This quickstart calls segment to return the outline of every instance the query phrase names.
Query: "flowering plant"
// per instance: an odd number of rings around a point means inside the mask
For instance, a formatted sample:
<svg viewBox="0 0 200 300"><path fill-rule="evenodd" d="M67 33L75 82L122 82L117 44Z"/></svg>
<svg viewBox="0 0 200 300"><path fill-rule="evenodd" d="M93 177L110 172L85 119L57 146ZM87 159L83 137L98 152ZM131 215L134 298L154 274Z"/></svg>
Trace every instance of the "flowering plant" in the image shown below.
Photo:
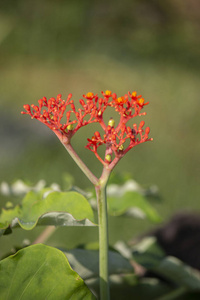
<svg viewBox="0 0 200 300"><path fill-rule="evenodd" d="M152 140L148 135L150 131L149 126L144 130L144 121L140 122L139 127L134 123L132 127L126 125L129 120L137 116L145 115L147 113L141 112L144 106L148 104L142 97L135 92L129 93L121 97L117 97L117 95L108 90L102 93L103 97L99 97L90 92L82 97L86 100L80 99L81 108L77 110L72 99L72 94L69 94L66 101L62 99L60 94L56 98L51 98L48 100L44 97L38 101L39 105L24 105L25 112L21 114L27 114L43 123L53 131L85 174L95 186L98 206L99 222L100 263L100 281L101 299L109 299L108 272L108 233L107 214L106 191L106 185L111 171L122 157L131 149L135 146L144 142ZM103 165L103 171L100 179L97 179L85 165L73 149L70 143L71 139L80 128L92 123L99 123L104 132L102 137L98 130L90 140L88 137L88 143L86 148L93 152ZM115 127L115 120L111 117L106 126L103 118L106 107L112 107L120 116L119 124ZM104 159L100 157L97 150L102 145L106 146ZM62 124L62 119L65 113L66 117L66 122ZM125 141L130 141L125 148Z"/></svg>
<svg viewBox="0 0 200 300"><path fill-rule="evenodd" d="M143 116L147 113L142 112L144 106L148 104L141 95L137 95L135 91L120 97L108 90L99 97L90 92L85 95L79 101L80 107L77 109L70 93L65 101L60 94L55 98L48 99L44 97L38 101L38 105L24 105L24 110L22 114L30 115L32 119L37 119L51 129L56 135L74 160L95 187L97 202L99 237L99 269L100 299L105 300L110 299L109 279L108 230L107 197L106 189L109 177L113 169L123 156L135 146L153 139L149 137L150 127L144 128L145 122L141 121L138 126L135 122L129 127L128 122L136 116ZM6 229L7 226L14 227L20 225L22 228L31 229L38 223L40 225L56 225L60 226L73 225L96 225L92 221L90 208L82 195L72 192L66 193L52 192L42 201L37 202L38 198L32 192L28 193L24 200L22 207L18 207L13 211L4 211L0 221ZM97 178L85 164L71 145L71 139L80 128L93 123L99 123L102 133L96 131L92 137L87 139L87 143L86 148L94 153L103 166L100 178ZM83 293L89 300L94 298L84 286L79 292L73 290L74 299L83 299ZM111 117L106 124L105 119L105 112L107 108L111 108L119 117L119 121L117 125L115 119ZM99 153L99 146L104 146L105 150L103 158ZM71 268L65 276L71 276ZM64 213L60 214L62 210L67 210L68 214ZM38 253L44 250L42 248L38 248ZM52 216L52 210L56 212ZM49 251L45 247L44 252ZM65 204L67 208L62 209ZM66 291L69 293L69 286ZM36 251L32 247L31 251Z"/></svg>
<svg viewBox="0 0 200 300"><path fill-rule="evenodd" d="M144 142L153 140L149 137L150 127L144 128L145 122L129 124L134 117L146 115L142 110L147 103L136 91L120 97L110 91L105 91L100 98L92 93L88 93L79 100L79 108L75 106L71 93L65 101L59 94L56 98L43 98L38 101L38 105L25 105L22 114L27 114L48 126L56 135L74 160L95 187L96 197L94 201L94 193L89 193L70 185L63 190L58 184L53 184L47 188L44 180L39 181L35 186L30 186L19 180L11 185L4 182L0 184L0 193L9 196L18 196L25 195L21 203L15 206L10 202L6 202L6 208L0 212L0 236L10 234L14 228L19 227L26 230L32 230L37 226L46 225L44 231L32 242L25 240L23 245L19 247L14 255L6 255L4 259L0 260L0 299L40 299L47 299L94 300L96 295L98 299L106 300L110 299L110 293L113 299L175 299L180 297L189 299L200 290L200 275L197 269L193 269L174 257L166 256L154 236L146 236L137 244L124 243L124 238L113 245L109 249L108 228L108 216L134 216L145 217L154 222L160 222L160 217L144 197L157 194L155 187L144 189L134 181L123 177L122 173L113 183L113 169L122 157L135 146ZM92 245L81 246L71 250L59 247L46 246L46 242L58 226L96 226L99 231L98 246ZM101 130L94 132L92 137L88 138L86 148L95 154L102 166L102 174L98 179L85 164L71 145L71 139L79 129L91 123L99 123ZM159 275L155 279L143 277L146 270ZM119 115L115 118L111 117L106 121L105 110L109 111L113 110L112 114ZM95 221L93 208L97 210L98 225ZM100 146L105 148L104 154L99 150ZM131 232L130 225L127 231ZM162 278L168 279L163 282Z"/></svg>

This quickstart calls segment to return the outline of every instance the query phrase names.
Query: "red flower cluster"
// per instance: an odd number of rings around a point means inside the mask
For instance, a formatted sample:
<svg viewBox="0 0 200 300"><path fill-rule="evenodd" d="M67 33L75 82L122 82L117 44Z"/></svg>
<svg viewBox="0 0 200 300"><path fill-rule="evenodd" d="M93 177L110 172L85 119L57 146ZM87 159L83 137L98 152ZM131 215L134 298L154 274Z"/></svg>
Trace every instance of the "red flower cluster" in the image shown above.
<svg viewBox="0 0 200 300"><path fill-rule="evenodd" d="M121 97L117 97L117 95L108 90L102 93L103 97L100 98L92 93L88 93L82 97L86 100L80 99L81 108L76 109L73 100L71 100L73 94L69 94L67 100L62 100L60 93L56 98L51 98L48 100L44 97L38 101L39 105L24 105L25 113L23 110L21 114L28 114L33 118L37 119L54 131L61 140L64 136L69 144L72 136L76 133L79 128L91 123L98 122L101 126L105 133L102 138L98 131L94 133L94 136L88 140L87 148L93 152L102 163L104 165L110 164L113 152L116 158L120 158L125 155L128 151L136 145L153 139L148 137L150 130L149 126L144 130L144 121L141 121L138 127L134 123L132 128L125 125L129 120L136 116L144 115L147 113L141 113L142 107L148 104L140 95L138 97L136 92L129 93ZM120 120L117 126L115 126L115 120L111 118L106 126L103 118L104 110L108 107L113 107L120 116ZM102 159L97 152L98 147L104 144L106 146L105 159ZM65 113L66 121L63 125L61 121ZM125 148L125 142L129 139L129 144Z"/></svg>

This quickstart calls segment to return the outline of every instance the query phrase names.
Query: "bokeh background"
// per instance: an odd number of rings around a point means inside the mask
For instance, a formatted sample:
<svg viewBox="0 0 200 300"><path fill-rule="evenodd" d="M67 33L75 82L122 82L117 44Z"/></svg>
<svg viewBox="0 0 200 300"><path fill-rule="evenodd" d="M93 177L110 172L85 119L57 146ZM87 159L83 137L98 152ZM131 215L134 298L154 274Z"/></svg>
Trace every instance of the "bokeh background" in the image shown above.
<svg viewBox="0 0 200 300"><path fill-rule="evenodd" d="M143 118L147 125L151 127L151 136L155 141L142 144L130 151L116 167L115 172L129 172L135 180L144 186L158 185L160 198L152 200L152 204L157 210L164 220L181 209L199 211L200 178L199 174L200 166L200 137L199 133L200 121L199 115L200 105L199 91L200 61L200 2L196 0L170 0L162 1L156 0L92 1L88 0L82 1L47 0L41 1L12 0L8 1L0 1L0 69L0 182L5 181L11 183L20 178L32 184L43 178L49 183L56 182L61 184L65 173L71 173L75 179L75 184L82 188L91 187L90 183L68 155L54 134L39 122L20 114L24 104L36 103L42 96L51 97L61 93L65 99L69 92L73 94L73 99L78 102L83 93L89 92L99 93L103 90L109 89L120 96L130 91L135 90L151 103L144 107L148 114ZM129 238L154 226L147 222L122 219L110 218L110 241L112 245L116 240ZM93 128L79 130L72 143L84 161L98 176L101 172L101 165L85 147L87 137L92 137ZM97 230L81 228L74 234L74 229L60 229L60 234L68 238L67 246L71 245L69 241L73 234L75 243L84 242L86 238L97 241ZM14 237L19 244L23 236L17 229ZM11 245L14 241L9 237L4 237L4 244ZM8 199L1 197L1 207ZM31 234L37 236L39 228ZM24 236L29 237L29 233L23 233Z"/></svg>

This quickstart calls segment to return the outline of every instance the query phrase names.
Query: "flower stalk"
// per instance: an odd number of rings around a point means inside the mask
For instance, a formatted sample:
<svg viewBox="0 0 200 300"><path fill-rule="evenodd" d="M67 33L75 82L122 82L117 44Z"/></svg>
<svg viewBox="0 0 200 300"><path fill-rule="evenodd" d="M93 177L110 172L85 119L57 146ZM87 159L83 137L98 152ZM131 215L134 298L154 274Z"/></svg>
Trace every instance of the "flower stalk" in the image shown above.
<svg viewBox="0 0 200 300"><path fill-rule="evenodd" d="M60 94L55 98L48 99L44 97L38 101L38 105L24 105L25 111L22 111L22 114L27 114L43 123L51 129L57 136L72 158L95 187L97 200L99 231L99 265L100 287L100 300L110 300L109 285L108 254L108 247L109 243L108 234L108 219L107 208L106 187L111 172L116 165L127 152L137 145L147 141L151 141L153 139L148 137L150 130L149 126L144 129L145 122L141 121L138 126L135 122L130 128L126 123L134 117L146 115L146 113L140 111L150 102L145 102L141 95L137 95L136 91L126 94L121 97L117 97L117 95L108 90L102 93L102 98L90 92L83 96L84 99L79 99L80 108L76 108L70 93L65 101ZM94 153L103 166L102 176L99 179L90 171L73 148L71 144L71 140L75 133L81 128L91 123L99 123L100 127L104 131L103 135L97 130L92 137L87 139L88 142L86 148ZM119 124L115 124L115 120L111 117L107 124L104 122L103 115L107 107L113 108L120 116ZM104 157L101 157L98 152L99 146L105 146L105 150ZM63 115L65 118L65 122L62 122Z"/></svg>

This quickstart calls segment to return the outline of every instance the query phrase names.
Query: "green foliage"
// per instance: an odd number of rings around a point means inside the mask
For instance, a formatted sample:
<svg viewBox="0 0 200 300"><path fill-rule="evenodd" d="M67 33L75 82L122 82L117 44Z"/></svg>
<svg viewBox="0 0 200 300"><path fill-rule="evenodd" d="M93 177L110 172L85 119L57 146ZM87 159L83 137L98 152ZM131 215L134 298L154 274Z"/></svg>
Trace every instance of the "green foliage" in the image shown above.
<svg viewBox="0 0 200 300"><path fill-rule="evenodd" d="M4 184L1 192L10 197L19 196L26 194L21 203L15 206L10 202L7 203L0 216L1 228L1 233L12 233L8 230L17 227L28 230L34 229L37 226L44 225L67 226L79 226L86 225L95 226L93 212L89 202L92 202L92 193L81 190L73 185L73 180L70 176L65 176L65 187L69 190L68 192L54 191L54 189L61 190L57 183L46 188L44 180L32 187L19 180L12 185ZM111 183L108 187L109 194L108 203L109 211L111 215L120 215L125 214L135 218L135 214L131 214L130 210L134 208L140 209L144 216L153 221L157 220L153 213L157 216L142 194L146 191L136 183L125 178L121 183L119 179L118 184ZM78 273L91 289L98 295L99 291L99 253L97 244L93 251L91 247L83 249L63 250L73 270ZM120 282L119 286L123 289L123 287L131 287L134 280L134 286L137 286L137 282L133 267L127 258L118 252L109 250L109 273L112 287L116 286L116 278ZM27 273L23 264L30 265L23 258L22 253L28 253L31 255L30 251L36 246L31 246L18 251L14 256L10 256L2 261L3 267L5 262L12 262L14 257L19 262L18 265L19 270L23 269L22 274ZM28 297L32 290L26 289L26 283L21 285L21 289L19 293ZM73 291L73 295L74 299L83 299L85 290L79 292ZM43 251L42 245L38 246L38 250L33 253L34 257L33 263L36 266L41 263L35 264L34 260L37 260L39 250ZM10 293L15 293L14 288L24 279L18 275L18 279ZM39 289L35 295L39 294L42 298L45 295ZM2 277L5 272L5 268L10 266L6 265L1 270ZM127 274L131 275L132 279L125 280ZM122 197L114 197L116 192L119 196L122 194ZM59 290L56 291L59 300ZM30 266L30 272L34 272ZM4 285L1 292L4 293ZM116 198L116 205L113 203ZM85 196L89 197L89 201L85 197ZM32 289L37 289L34 285ZM136 188L136 192L132 190ZM13 268L17 268L14 264ZM3 279L2 284L5 284Z"/></svg>
<svg viewBox="0 0 200 300"><path fill-rule="evenodd" d="M27 299L31 300L36 299L41 300L45 299L52 300L56 299L60 300L67 299L80 299L91 300L95 298L84 283L78 274L72 270L65 255L60 251L54 248L39 244L37 245L31 246L21 250L14 255L5 259L0 262L0 298L9 300L18 299Z"/></svg>
<svg viewBox="0 0 200 300"><path fill-rule="evenodd" d="M11 299L17 294L22 299L45 299L46 296L50 299L95 299L94 295L89 291L88 286L98 298L99 292L99 261L98 244L87 245L82 248L72 249L58 249L39 244L33 246L29 246L20 250L15 254L0 261L0 298ZM129 246L128 243L118 242L109 253L109 271L111 298L118 299L124 297L144 300L148 298L149 300L160 299L191 299L200 293L200 272L186 265L175 257L167 257L153 236L143 239L134 246ZM11 186L7 185L7 196L16 196L27 192L21 203L15 206L9 201L0 216L1 234L6 234L11 229L17 227L28 230L33 229L37 226L44 225L67 226L95 226L93 213L90 202L94 205L93 194L79 189L73 185L73 178L66 176L66 186L69 192L55 191L53 189L61 190L59 186L55 184L46 188L44 182L31 187L21 182ZM146 189L126 176L118 178L113 176L108 187L108 213L113 216L123 216L127 218L140 217L146 218L152 222L160 222L161 218L151 205L145 195L156 195L155 190L150 187ZM146 270L153 272L154 277L140 277L134 269L135 262Z"/></svg>
<svg viewBox="0 0 200 300"><path fill-rule="evenodd" d="M179 296L183 298L179 298L181 299L185 299L183 295L187 295L188 299L192 299L189 295L194 292L200 292L200 272L183 263L183 262L176 258L171 256L165 256L165 254L162 250L157 243L156 239L152 237L145 238L138 244L133 248L133 256L134 260L146 269L153 272L154 276L158 276L164 278L169 285L173 284L176 287L170 291L163 299L178 299Z"/></svg>
<svg viewBox="0 0 200 300"><path fill-rule="evenodd" d="M3 231L9 226L12 228L19 226L24 229L29 230L33 229L37 225L44 225L67 226L95 226L94 221L93 212L87 200L84 196L79 193L75 192L54 192L47 190L46 192L48 195L44 198L45 193L42 191L38 193L31 191L23 198L22 204L10 209L3 209L0 218L0 227Z"/></svg>
<svg viewBox="0 0 200 300"><path fill-rule="evenodd" d="M146 200L142 195L137 192L127 192L121 197L108 197L108 212L110 215L117 216L124 214L136 216L143 218L147 217L150 221L155 222L160 222L161 220L160 216L157 213L153 208Z"/></svg>
<svg viewBox="0 0 200 300"><path fill-rule="evenodd" d="M99 254L97 250L74 249L70 251L64 251L74 271L75 271L85 280L93 279L98 278L99 274ZM115 274L133 273L133 268L129 261L117 252L113 251L109 251L109 273L110 275Z"/></svg>

